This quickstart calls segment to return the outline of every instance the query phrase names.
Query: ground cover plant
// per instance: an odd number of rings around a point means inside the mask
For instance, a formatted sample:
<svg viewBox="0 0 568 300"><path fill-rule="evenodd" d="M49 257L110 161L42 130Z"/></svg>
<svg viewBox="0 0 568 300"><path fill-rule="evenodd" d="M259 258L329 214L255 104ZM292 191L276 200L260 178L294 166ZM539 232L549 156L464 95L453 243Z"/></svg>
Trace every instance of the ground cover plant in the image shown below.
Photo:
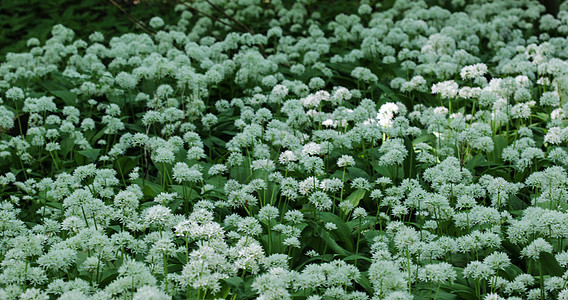
<svg viewBox="0 0 568 300"><path fill-rule="evenodd" d="M7 53L29 51L26 45L28 38L37 38L42 42L50 37L51 28L55 25L60 24L73 29L76 38L87 39L89 35L95 31L99 31L105 35L112 36L139 31L150 30L152 29L140 20L148 20L157 15L167 22L177 20L179 15L174 10L175 3L171 1L150 0L138 1L116 0L84 0L80 1L66 0L54 0L50 1L34 0L2 0L0 6L0 60L4 61Z"/></svg>
<svg viewBox="0 0 568 300"><path fill-rule="evenodd" d="M558 14L550 15L538 1L330 1L327 6L315 1L196 0L177 4L178 22L169 24L158 16L145 21L150 31L110 37L95 31L86 39L78 39L70 28L57 24L46 41L27 39L28 51L8 54L0 64L0 299L543 299L568 299L568 175L568 126L568 4L560 4Z"/></svg>

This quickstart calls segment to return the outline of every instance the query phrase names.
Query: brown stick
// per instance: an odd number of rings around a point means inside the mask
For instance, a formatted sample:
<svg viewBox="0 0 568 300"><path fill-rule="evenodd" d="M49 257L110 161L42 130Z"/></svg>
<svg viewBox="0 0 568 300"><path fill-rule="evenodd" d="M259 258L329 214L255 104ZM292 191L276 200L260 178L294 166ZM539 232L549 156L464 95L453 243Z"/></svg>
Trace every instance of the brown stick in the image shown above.
<svg viewBox="0 0 568 300"><path fill-rule="evenodd" d="M223 10L208 0L204 0L208 3L214 8L230 19L238 24L244 28L239 28L209 14L199 10L186 3L182 0L178 0L178 3L180 3L192 10L205 16L213 20L228 26L238 31L245 31L251 34L255 34L253 30L234 18L228 14ZM264 46L262 44L258 44L260 51L261 55L265 58L267 57ZM220 40L219 38L212 34L216 39Z"/></svg>
<svg viewBox="0 0 568 300"><path fill-rule="evenodd" d="M212 3L208 0L205 0L205 1L218 11L225 15L227 17L234 22L238 24L244 28L245 30L254 35L255 34L253 30L242 23L230 15L226 13L223 9L220 8L216 5Z"/></svg>
<svg viewBox="0 0 568 300"><path fill-rule="evenodd" d="M208 0L204 0L218 11L225 15L227 17L234 22L238 24L243 27L246 31L253 35L255 34L253 29L245 25L227 13L222 9ZM267 56L265 52L264 46L262 44L258 44L261 53L264 58L268 57Z"/></svg>
<svg viewBox="0 0 568 300"><path fill-rule="evenodd" d="M226 22L211 15L197 9L188 4L183 1L178 1L178 3L180 3L192 10L209 18L213 20L214 21L221 23L234 29L234 30L241 31L242 31L242 29L235 26Z"/></svg>
<svg viewBox="0 0 568 300"><path fill-rule="evenodd" d="M126 10L115 1L113 0L107 0L110 2L116 7L124 14L125 14L128 19L135 24L139 26L142 30L151 35L154 35L155 33L156 32L149 28L144 24L144 23L131 16Z"/></svg>

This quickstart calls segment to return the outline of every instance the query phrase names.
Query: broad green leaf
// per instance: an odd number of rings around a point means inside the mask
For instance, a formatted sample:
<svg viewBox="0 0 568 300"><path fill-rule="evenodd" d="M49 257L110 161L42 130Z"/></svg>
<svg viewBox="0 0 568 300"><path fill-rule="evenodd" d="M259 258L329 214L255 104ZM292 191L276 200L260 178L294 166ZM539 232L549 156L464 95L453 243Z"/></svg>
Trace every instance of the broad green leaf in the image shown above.
<svg viewBox="0 0 568 300"><path fill-rule="evenodd" d="M505 269L500 271L499 274L500 275L509 280L514 280L515 277L519 275L524 273L522 269L521 269L517 266L515 264L511 264L506 268Z"/></svg>
<svg viewBox="0 0 568 300"><path fill-rule="evenodd" d="M490 161L488 161L486 157L481 154L479 154L466 161L464 165L467 169L472 170L477 167L485 167L495 165L495 164Z"/></svg>
<svg viewBox="0 0 568 300"><path fill-rule="evenodd" d="M121 226L117 225L112 225L114 226L109 226L109 228L114 230L114 231L118 233L122 232L122 230Z"/></svg>
<svg viewBox="0 0 568 300"><path fill-rule="evenodd" d="M346 198L343 200L351 203L353 207L357 207L358 206L361 199L365 196L366 192L367 191L360 189L358 189L353 192ZM346 211L344 210L344 212L348 212Z"/></svg>
<svg viewBox="0 0 568 300"><path fill-rule="evenodd" d="M352 254L342 259L342 260L347 261L363 260L368 262L372 262L372 258L371 260L369 257L361 255L362 254Z"/></svg>
<svg viewBox="0 0 568 300"><path fill-rule="evenodd" d="M336 241L330 236L329 232L323 230L319 230L318 234L324 242L328 245L330 249L335 251L337 253L344 256L350 255L351 252L348 251L342 247L338 245Z"/></svg>
<svg viewBox="0 0 568 300"><path fill-rule="evenodd" d="M355 167L348 167L347 170L347 174L348 174L350 179L352 179L352 180L360 177L370 180L370 176L363 170L359 168Z"/></svg>
<svg viewBox="0 0 568 300"><path fill-rule="evenodd" d="M54 81L44 81L39 83L45 90L58 98L62 99L66 106L67 105L75 105L76 103L76 95L66 89L66 87L59 83Z"/></svg>
<svg viewBox="0 0 568 300"><path fill-rule="evenodd" d="M46 202L45 205L61 210L63 208L61 203L55 202Z"/></svg>
<svg viewBox="0 0 568 300"><path fill-rule="evenodd" d="M95 162L97 159L99 155L101 150L100 149L96 149L90 148L92 149L88 149L77 151L80 154L88 158L91 162Z"/></svg>
<svg viewBox="0 0 568 300"><path fill-rule="evenodd" d="M522 201L519 197L515 195L511 195L508 201L511 209L514 210L520 210L526 207L527 205L526 203Z"/></svg>
<svg viewBox="0 0 568 300"><path fill-rule="evenodd" d="M503 161L501 156L502 154L503 149L508 146L507 139L504 137L500 135L496 135L493 139L494 143L494 149L491 153L490 151L489 157L493 162L498 163L502 163Z"/></svg>
<svg viewBox="0 0 568 300"><path fill-rule="evenodd" d="M371 165L376 172L385 177L391 177L391 172L387 166L381 166L377 164L379 163L372 162Z"/></svg>
<svg viewBox="0 0 568 300"><path fill-rule="evenodd" d="M229 277L231 278L227 278L221 279L230 286L232 291L240 294L244 293L245 284L243 280L239 277Z"/></svg>
<svg viewBox="0 0 568 300"><path fill-rule="evenodd" d="M300 264L294 269L297 271L299 271L303 269L303 267L311 263L316 262L329 262L333 259L335 255L333 254L326 254L324 255L320 255L313 257L310 258L306 260Z"/></svg>
<svg viewBox="0 0 568 300"><path fill-rule="evenodd" d="M539 207L554 210L564 211L568 210L568 205L566 202L562 201L549 200L547 201L536 202L536 206Z"/></svg>
<svg viewBox="0 0 568 300"><path fill-rule="evenodd" d="M161 185L148 180L144 180L141 178L137 178L136 182L142 189L144 193L144 196L151 198L153 198L157 195L162 192L162 188Z"/></svg>
<svg viewBox="0 0 568 300"><path fill-rule="evenodd" d="M61 155L66 156L73 148L75 146L74 141L71 137L67 136L60 141L60 154L63 154Z"/></svg>
<svg viewBox="0 0 568 300"><path fill-rule="evenodd" d="M355 281L359 284L370 294L373 294L374 292L374 288L373 290L372 285L368 278L368 274L364 273Z"/></svg>
<svg viewBox="0 0 568 300"><path fill-rule="evenodd" d="M561 267L555 257L555 256L550 253L545 252L540 254L539 260L541 264L545 274L548 274L552 276L561 276L565 273L565 269Z"/></svg>
<svg viewBox="0 0 568 300"><path fill-rule="evenodd" d="M560 101L560 107L563 107L564 104L568 103L568 87L565 83L565 81L561 80L563 81L558 81L556 85Z"/></svg>
<svg viewBox="0 0 568 300"><path fill-rule="evenodd" d="M475 293L474 289L466 285L460 284L455 282L450 285L446 284L442 285L444 289L449 290L451 294L455 294L460 298L458 299L471 300L478 300Z"/></svg>
<svg viewBox="0 0 568 300"><path fill-rule="evenodd" d="M319 217L324 223L330 222L336 225L338 228L333 231L338 237L341 242L345 243L346 249L352 251L353 249L353 243L350 229L344 221L338 216L329 212L320 212Z"/></svg>
<svg viewBox="0 0 568 300"><path fill-rule="evenodd" d="M76 104L76 102L77 96L71 92L64 90L55 90L50 92L57 97L62 99L66 105L67 105L71 106Z"/></svg>

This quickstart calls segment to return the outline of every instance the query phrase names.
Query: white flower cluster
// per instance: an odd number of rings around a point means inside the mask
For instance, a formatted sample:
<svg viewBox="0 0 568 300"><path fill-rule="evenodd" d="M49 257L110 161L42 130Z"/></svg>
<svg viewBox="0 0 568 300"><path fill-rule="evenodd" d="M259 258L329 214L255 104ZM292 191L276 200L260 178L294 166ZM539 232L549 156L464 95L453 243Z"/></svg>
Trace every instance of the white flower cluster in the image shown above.
<svg viewBox="0 0 568 300"><path fill-rule="evenodd" d="M196 1L178 5L179 19L175 24L156 16L148 21L153 34L127 34L110 38L94 32L87 41L76 38L73 31L58 24L45 44L30 38L27 53L9 53L0 69L0 299L179 299L410 299L430 296L489 299L568 299L568 155L566 151L568 103L568 5L562 4L557 15L547 14L538 1L441 1L437 7L426 1L397 1L391 6L371 1L326 7L313 1Z"/></svg>

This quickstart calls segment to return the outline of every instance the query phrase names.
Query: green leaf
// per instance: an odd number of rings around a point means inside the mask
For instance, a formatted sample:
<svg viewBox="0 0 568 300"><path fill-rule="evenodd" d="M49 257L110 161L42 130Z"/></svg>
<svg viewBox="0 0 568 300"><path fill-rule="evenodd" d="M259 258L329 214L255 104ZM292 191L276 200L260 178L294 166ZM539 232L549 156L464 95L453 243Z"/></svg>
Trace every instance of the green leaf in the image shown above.
<svg viewBox="0 0 568 300"><path fill-rule="evenodd" d="M352 207L357 207L359 204L360 200L364 197L366 192L365 190L357 189L348 196L344 201L347 201L351 203L352 205ZM344 212L347 212L345 209Z"/></svg>
<svg viewBox="0 0 568 300"><path fill-rule="evenodd" d="M62 210L62 208L63 208L61 203L55 202L47 202L46 205L57 209Z"/></svg>
<svg viewBox="0 0 568 300"><path fill-rule="evenodd" d="M349 261L362 260L370 262L373 260L368 257L358 254L353 254L348 256L342 259L345 261Z"/></svg>
<svg viewBox="0 0 568 300"><path fill-rule="evenodd" d="M99 155L100 151L100 149L87 149L78 151L76 151L80 154L88 158L91 162L95 162L97 159Z"/></svg>
<svg viewBox="0 0 568 300"><path fill-rule="evenodd" d="M319 216L320 219L325 222L329 222L333 223L338 227L332 232L338 237L341 242L345 243L346 248L351 251L353 250L353 243L350 229L347 225L340 217L335 214L328 212L321 212Z"/></svg>
<svg viewBox="0 0 568 300"><path fill-rule="evenodd" d="M153 198L157 195L162 192L162 188L160 184L157 184L152 182L148 180L145 181L141 178L137 178L136 182L142 189L145 197Z"/></svg>
<svg viewBox="0 0 568 300"><path fill-rule="evenodd" d="M353 167L349 167L348 169L347 167L349 178L352 179L358 178L360 177L370 180L370 176L363 170L359 168Z"/></svg>
<svg viewBox="0 0 568 300"><path fill-rule="evenodd" d="M75 144L73 139L72 138L68 136L68 137L63 138L60 143L61 148L59 153L65 156L72 150Z"/></svg>
<svg viewBox="0 0 568 300"><path fill-rule="evenodd" d="M562 108L564 104L568 103L568 85L567 87L565 83L564 85L564 81L562 81L557 84L557 90L559 97L560 101L560 105Z"/></svg>
<svg viewBox="0 0 568 300"><path fill-rule="evenodd" d="M313 262L319 261L324 262L330 262L334 257L334 255L332 254L327 254L323 255L319 255L314 257L312 257L306 260L296 267L294 268L296 271L300 271L304 266L309 264Z"/></svg>
<svg viewBox="0 0 568 300"><path fill-rule="evenodd" d="M66 87L59 83L54 81L44 81L39 83L46 91L55 96L58 98L62 99L66 105L75 105L76 103L76 98L77 98L75 94L67 90Z"/></svg>
<svg viewBox="0 0 568 300"><path fill-rule="evenodd" d="M118 269L116 268L104 268L101 277L100 275L101 280L100 285L105 286L107 285L115 279L118 275Z"/></svg>
<svg viewBox="0 0 568 300"><path fill-rule="evenodd" d="M494 162L499 163L503 163L501 156L503 149L508 146L507 139L504 137L500 135L496 135L493 139L494 143L494 150L490 153L490 157Z"/></svg>
<svg viewBox="0 0 568 300"><path fill-rule="evenodd" d="M451 286L447 285L441 285L445 288L443 289L449 290L451 294L455 294L459 296L460 299L466 299L477 300L477 298L475 294L475 291L470 287L469 286L457 283L452 283Z"/></svg>
<svg viewBox="0 0 568 300"><path fill-rule="evenodd" d="M311 220L306 220L309 226L307 228L306 235L304 235L306 245L312 247L317 250L320 249L322 252L324 247L327 248L327 251L333 250L336 253L342 256L346 256L350 255L352 251L347 250L338 244L327 229L323 228L318 221L317 223ZM314 238L315 236L319 236L321 240ZM351 240L350 236L348 236L348 240ZM336 240L341 241L341 237Z"/></svg>
<svg viewBox="0 0 568 300"><path fill-rule="evenodd" d="M565 270L560 266L554 255L553 254L544 252L546 253L541 253L539 259L541 265L544 271L548 274L552 276L561 276L563 275Z"/></svg>
<svg viewBox="0 0 568 300"><path fill-rule="evenodd" d="M71 92L64 90L55 90L50 92L57 97L62 99L66 105L73 106L71 105L76 105L76 99L77 99L76 95Z"/></svg>
<svg viewBox="0 0 568 300"><path fill-rule="evenodd" d="M223 279L221 279L225 282L230 286L233 288L238 288L236 289L242 288L240 289L244 288L244 280L239 277L232 277Z"/></svg>
<svg viewBox="0 0 568 300"><path fill-rule="evenodd" d="M90 139L91 143L93 143L97 141L102 137L106 134L105 133L106 128L107 127L103 128L97 132L96 133L92 133L90 137L84 136L89 139Z"/></svg>
<svg viewBox="0 0 568 300"><path fill-rule="evenodd" d="M432 134L427 134L427 133L418 137L412 141L412 144L415 145L420 143L427 142L433 140L435 140L435 136Z"/></svg>
<svg viewBox="0 0 568 300"><path fill-rule="evenodd" d="M504 278L509 280L513 280L519 275L524 273L522 269L521 269L517 266L515 264L511 264L503 270L499 271L499 275L503 276Z"/></svg>
<svg viewBox="0 0 568 300"><path fill-rule="evenodd" d="M121 167L117 168L119 172L122 172L122 176L126 177L133 169L137 166L136 157L126 156L121 156L117 158L116 163Z"/></svg>
<svg viewBox="0 0 568 300"><path fill-rule="evenodd" d="M389 177L390 179L391 173L391 172L387 166L381 166L377 164L379 163L371 163L372 166L375 171L379 174L384 177Z"/></svg>
<svg viewBox="0 0 568 300"><path fill-rule="evenodd" d="M107 227L111 229L112 229L116 232L118 233L122 232L122 227L118 225L114 225L112 226Z"/></svg>
<svg viewBox="0 0 568 300"><path fill-rule="evenodd" d="M547 209L556 210L566 211L568 208L568 204L562 201L549 200L547 201L536 202L536 206L539 207Z"/></svg>
<svg viewBox="0 0 568 300"><path fill-rule="evenodd" d="M366 273L366 272L355 281L362 286L369 294L374 294L374 289L373 291L372 285Z"/></svg>
<svg viewBox="0 0 568 300"><path fill-rule="evenodd" d="M527 205L526 203L522 201L519 197L515 195L511 195L509 198L509 203L513 211L514 210L520 210L524 209Z"/></svg>
<svg viewBox="0 0 568 300"><path fill-rule="evenodd" d="M495 165L495 164L487 160L485 156L481 154L478 154L467 161L464 165L468 170L472 170L476 167L484 167L491 166Z"/></svg>
<svg viewBox="0 0 568 300"><path fill-rule="evenodd" d="M126 95L116 95L111 93L107 93L106 96L109 101L110 102L116 104L121 107L124 107L126 103L125 104L126 98L125 100Z"/></svg>
<svg viewBox="0 0 568 300"><path fill-rule="evenodd" d="M237 294L238 295L243 295L245 292L245 282L239 277L232 277L223 279L221 279L231 287L231 291Z"/></svg>
<svg viewBox="0 0 568 300"><path fill-rule="evenodd" d="M351 252L345 249L339 245L337 243L334 239L332 239L328 231L323 230L319 230L318 234L325 243L333 250L337 253L341 255L346 256L350 255Z"/></svg>

